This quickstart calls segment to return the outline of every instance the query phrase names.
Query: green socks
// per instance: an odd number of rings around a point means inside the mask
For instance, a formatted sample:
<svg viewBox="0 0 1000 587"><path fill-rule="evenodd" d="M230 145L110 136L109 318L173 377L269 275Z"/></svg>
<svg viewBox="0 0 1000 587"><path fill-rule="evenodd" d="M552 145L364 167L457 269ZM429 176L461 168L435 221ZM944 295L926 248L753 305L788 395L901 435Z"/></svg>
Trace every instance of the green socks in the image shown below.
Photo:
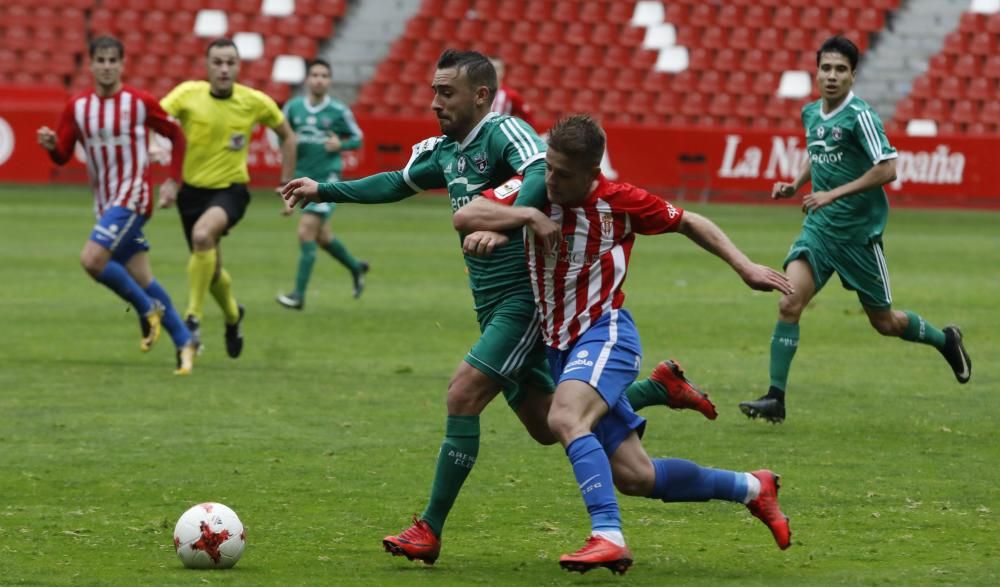
<svg viewBox="0 0 1000 587"><path fill-rule="evenodd" d="M663 405L666 395L666 391L658 382L648 379L633 382L624 392L634 410L638 411L646 407L654 405Z"/></svg>
<svg viewBox="0 0 1000 587"><path fill-rule="evenodd" d="M463 484L475 463L478 454L480 435L479 416L448 416L444 441L441 446L429 502L421 517L440 538L445 520L456 500Z"/></svg>
<svg viewBox="0 0 1000 587"><path fill-rule="evenodd" d="M789 370L799 342L799 323L789 323L778 320L771 338L769 371L770 377L770 386L782 390L786 390Z"/></svg>
<svg viewBox="0 0 1000 587"><path fill-rule="evenodd" d="M901 336L903 340L931 345L939 349L943 347L947 338L943 332L927 322L921 317L915 313L910 311L904 311L908 319L908 324Z"/></svg>
<svg viewBox="0 0 1000 587"><path fill-rule="evenodd" d="M357 274L360 270L360 264L357 259L352 256L340 240L334 237L326 248L326 251L338 261L352 272L352 274Z"/></svg>
<svg viewBox="0 0 1000 587"><path fill-rule="evenodd" d="M304 299L306 290L314 267L318 245L315 241L300 242L300 255L296 277L295 286L295 295L300 299Z"/></svg>

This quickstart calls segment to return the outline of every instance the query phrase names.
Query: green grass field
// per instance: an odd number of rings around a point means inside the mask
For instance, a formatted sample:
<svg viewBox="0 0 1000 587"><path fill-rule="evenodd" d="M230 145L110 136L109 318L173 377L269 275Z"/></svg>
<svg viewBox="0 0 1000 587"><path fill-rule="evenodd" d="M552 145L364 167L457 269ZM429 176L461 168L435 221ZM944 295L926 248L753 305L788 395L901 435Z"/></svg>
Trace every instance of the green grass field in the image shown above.
<svg viewBox="0 0 1000 587"><path fill-rule="evenodd" d="M1000 413L999 320L1000 217L997 213L896 210L890 221L886 249L897 307L915 310L939 327L951 322L962 325L975 368L972 383L960 387L934 349L877 336L852 295L833 281L804 315L801 344L791 375L787 422L778 426L745 420L735 405L766 389L768 341L776 313L777 295L750 292L726 266L680 236L639 239L625 291L645 344L644 374L661 358L676 357L717 403L721 417L712 423L695 414L651 408L645 444L650 455L689 458L705 465L742 470L769 467L783 474L782 507L792 520L793 547L781 553L764 527L740 506L721 502L680 504L622 497L624 528L637 563L623 579L602 569L579 577L559 570L557 556L580 547L590 525L562 450L534 445L501 401L483 415L481 457L445 529L443 556L433 568L382 553L380 538L403 529L425 503L444 423L444 390L454 368L478 334L448 205L431 196L382 207L340 206L333 226L354 253L372 263L367 289L360 300L351 299L349 274L326 256L319 257L305 312L285 311L272 298L292 284L297 259L294 220L280 217L278 202L262 191L222 250L238 299L247 306L246 350L237 362L224 355L221 312L209 299L202 330L207 346L190 379L172 376L173 354L167 335L148 356L139 352L137 321L112 294L86 277L76 259L94 221L85 188L0 188L0 569L0 585L689 585L993 585L1000 581L1000 453L996 420ZM248 529L248 548L235 570L200 572L183 569L172 548L172 527L182 511L201 501L220 501L237 510ZM691 206L713 218L754 259L777 266L797 232L801 215L792 207ZM182 310L186 299L186 251L175 211L165 211L148 224L154 270Z"/></svg>

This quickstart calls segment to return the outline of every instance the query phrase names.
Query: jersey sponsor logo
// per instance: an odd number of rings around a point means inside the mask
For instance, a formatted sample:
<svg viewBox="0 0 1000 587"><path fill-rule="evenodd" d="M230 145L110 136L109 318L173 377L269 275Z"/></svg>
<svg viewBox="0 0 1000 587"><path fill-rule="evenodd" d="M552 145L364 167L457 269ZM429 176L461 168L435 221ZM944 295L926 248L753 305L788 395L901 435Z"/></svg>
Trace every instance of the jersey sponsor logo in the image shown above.
<svg viewBox="0 0 1000 587"><path fill-rule="evenodd" d="M678 211L671 203L667 202L667 212L670 219L676 218L679 213Z"/></svg>
<svg viewBox="0 0 1000 587"><path fill-rule="evenodd" d="M486 154L482 152L472 155L472 162L475 167L480 174L484 174L488 167L488 158Z"/></svg>
<svg viewBox="0 0 1000 587"><path fill-rule="evenodd" d="M835 153L814 153L810 154L810 161L814 164L826 164L841 163L843 156L843 152L837 152Z"/></svg>

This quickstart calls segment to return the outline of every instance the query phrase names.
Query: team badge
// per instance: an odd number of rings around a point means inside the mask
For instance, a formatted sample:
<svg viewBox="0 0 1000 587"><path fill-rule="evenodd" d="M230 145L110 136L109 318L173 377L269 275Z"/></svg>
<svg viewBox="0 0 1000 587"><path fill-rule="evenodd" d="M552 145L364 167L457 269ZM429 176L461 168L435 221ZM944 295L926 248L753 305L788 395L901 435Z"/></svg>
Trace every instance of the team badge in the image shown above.
<svg viewBox="0 0 1000 587"><path fill-rule="evenodd" d="M463 175L467 164L464 154L458 158L456 167L459 175Z"/></svg>
<svg viewBox="0 0 1000 587"><path fill-rule="evenodd" d="M613 235L614 222L612 214L602 213L599 216L601 228L602 236L609 238Z"/></svg>
<svg viewBox="0 0 1000 587"><path fill-rule="evenodd" d="M246 135L242 133L232 133L230 137L228 147L230 150L237 151L242 150L246 145Z"/></svg>
<svg viewBox="0 0 1000 587"><path fill-rule="evenodd" d="M831 134L833 141L840 141L842 136L842 129L837 126L832 128Z"/></svg>
<svg viewBox="0 0 1000 587"><path fill-rule="evenodd" d="M480 174L482 174L486 172L488 165L488 159L485 153L480 152L472 156L472 162L475 167Z"/></svg>
<svg viewBox="0 0 1000 587"><path fill-rule="evenodd" d="M824 138L825 134L825 127L820 126L816 130L817 137L821 139Z"/></svg>

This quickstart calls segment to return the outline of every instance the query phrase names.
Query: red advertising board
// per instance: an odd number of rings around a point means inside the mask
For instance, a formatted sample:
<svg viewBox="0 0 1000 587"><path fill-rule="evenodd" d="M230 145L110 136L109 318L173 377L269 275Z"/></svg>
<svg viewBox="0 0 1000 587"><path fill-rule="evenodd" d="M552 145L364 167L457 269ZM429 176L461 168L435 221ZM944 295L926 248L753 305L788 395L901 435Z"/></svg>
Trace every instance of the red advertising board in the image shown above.
<svg viewBox="0 0 1000 587"><path fill-rule="evenodd" d="M717 130L607 126L610 161L621 180L640 185L671 198L730 200L763 200L775 181L790 180L796 175L807 155L801 134L752 130ZM990 162L1000 147L1000 139L979 137L921 137L893 136L889 138L898 151L897 180L886 187L893 203L980 207L1000 207L1000 165ZM63 168L56 168L35 142L35 132L40 125L55 126L66 96L61 94L40 99L36 93L26 100L0 87L0 181L16 182L85 181L84 169L78 160ZM359 117L358 121L365 134L363 150L345 156L345 177L357 177L404 167L412 145L441 131L431 116L419 119ZM276 138L271 132L258 129L251 143L249 161L254 184L271 186L277 181L281 162Z"/></svg>

